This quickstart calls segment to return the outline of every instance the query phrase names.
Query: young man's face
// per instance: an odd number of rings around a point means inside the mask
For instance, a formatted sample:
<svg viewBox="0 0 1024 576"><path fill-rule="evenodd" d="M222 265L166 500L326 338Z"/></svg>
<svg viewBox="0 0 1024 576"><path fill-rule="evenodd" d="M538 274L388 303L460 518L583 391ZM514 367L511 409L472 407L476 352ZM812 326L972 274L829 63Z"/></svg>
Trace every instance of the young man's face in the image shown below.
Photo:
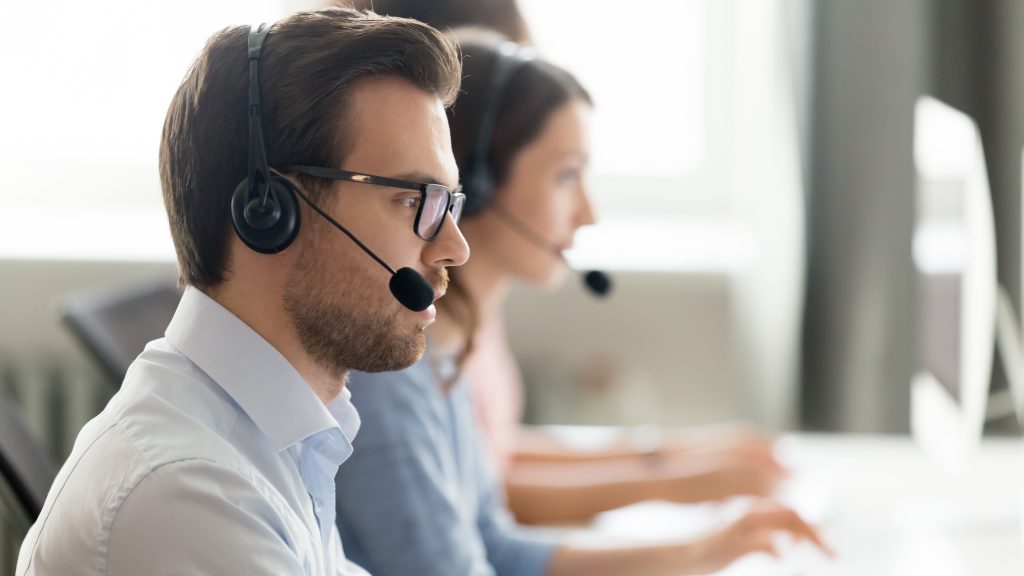
<svg viewBox="0 0 1024 576"><path fill-rule="evenodd" d="M412 312L397 302L388 289L390 275L343 234L310 210L303 210L303 227L296 244L300 254L288 277L285 303L308 353L329 371L339 373L346 369L382 371L402 369L420 359L425 347L424 329L433 322L434 306L423 312ZM361 80L352 91L348 121L351 152L340 169L415 182L444 184L454 191L458 183L458 170L452 153L446 113L439 99L396 77L380 77ZM320 206L394 269L411 266L433 284L437 298L447 285L446 267L464 264L470 252L465 240L448 215L436 239L427 243L416 235L413 227L420 192L353 182L335 182Z"/></svg>

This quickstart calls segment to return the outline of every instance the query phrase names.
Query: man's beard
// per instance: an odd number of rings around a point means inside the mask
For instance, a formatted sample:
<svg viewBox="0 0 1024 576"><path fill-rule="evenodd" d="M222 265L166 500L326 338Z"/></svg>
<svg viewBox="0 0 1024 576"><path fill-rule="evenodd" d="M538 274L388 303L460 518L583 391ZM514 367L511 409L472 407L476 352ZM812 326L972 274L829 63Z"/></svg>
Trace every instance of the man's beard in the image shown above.
<svg viewBox="0 0 1024 576"><path fill-rule="evenodd" d="M331 259L322 257L317 247L306 244L295 266L289 274L285 291L284 304L296 328L300 341L306 352L335 378L340 378L350 369L371 372L393 371L408 367L420 359L425 350L426 342L424 331L428 324L422 323L407 332L401 328L403 311L387 290L385 282L376 287L373 282L380 275L366 270L354 270L345 283L328 281L335 275L327 271ZM435 279L434 286L446 284L443 276Z"/></svg>

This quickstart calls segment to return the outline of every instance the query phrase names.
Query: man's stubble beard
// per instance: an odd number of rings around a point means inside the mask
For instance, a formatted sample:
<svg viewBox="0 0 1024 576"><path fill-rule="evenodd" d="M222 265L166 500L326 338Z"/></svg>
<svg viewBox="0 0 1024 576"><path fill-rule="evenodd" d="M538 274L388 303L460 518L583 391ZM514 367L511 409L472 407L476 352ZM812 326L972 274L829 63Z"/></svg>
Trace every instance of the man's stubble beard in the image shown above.
<svg viewBox="0 0 1024 576"><path fill-rule="evenodd" d="M331 282L330 258L320 256L320 249L306 244L295 266L289 273L285 290L284 305L297 331L301 343L306 352L333 377L341 379L350 368L370 373L404 369L418 361L425 351L426 341L424 331L427 325L422 323L407 331L402 331L402 317L404 310L391 295L384 282L377 282L380 271L353 267L352 273L335 282Z"/></svg>

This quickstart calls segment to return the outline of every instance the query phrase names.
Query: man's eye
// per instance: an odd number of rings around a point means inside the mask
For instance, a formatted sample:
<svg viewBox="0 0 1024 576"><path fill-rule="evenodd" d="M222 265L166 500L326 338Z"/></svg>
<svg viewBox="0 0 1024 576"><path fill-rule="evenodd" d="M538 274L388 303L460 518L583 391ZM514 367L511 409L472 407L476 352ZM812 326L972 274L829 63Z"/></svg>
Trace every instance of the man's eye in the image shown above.
<svg viewBox="0 0 1024 576"><path fill-rule="evenodd" d="M410 208L417 208L420 202L420 198L414 197L406 198L399 201L401 205Z"/></svg>

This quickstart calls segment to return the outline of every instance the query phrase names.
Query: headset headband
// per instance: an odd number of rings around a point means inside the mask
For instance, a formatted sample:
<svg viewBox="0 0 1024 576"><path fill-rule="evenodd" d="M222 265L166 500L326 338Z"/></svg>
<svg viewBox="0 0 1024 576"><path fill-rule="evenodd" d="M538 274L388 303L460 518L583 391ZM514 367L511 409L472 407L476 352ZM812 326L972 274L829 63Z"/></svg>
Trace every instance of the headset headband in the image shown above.
<svg viewBox="0 0 1024 576"><path fill-rule="evenodd" d="M472 151L468 159L468 174L465 180L469 185L471 196L466 199L474 208L467 207L467 213L479 212L489 200L493 185L491 172L488 163L494 130L505 94L515 75L521 68L534 59L536 51L507 40L501 44L496 51L491 84L488 91L486 104L482 115Z"/></svg>
<svg viewBox="0 0 1024 576"><path fill-rule="evenodd" d="M268 189L266 185L269 180L269 168L266 153L262 125L262 121L259 76L259 63L265 39L271 30L272 26L264 23L251 30L248 39L249 83L248 97L249 143L248 171L249 177L249 198L262 187L264 197Z"/></svg>

